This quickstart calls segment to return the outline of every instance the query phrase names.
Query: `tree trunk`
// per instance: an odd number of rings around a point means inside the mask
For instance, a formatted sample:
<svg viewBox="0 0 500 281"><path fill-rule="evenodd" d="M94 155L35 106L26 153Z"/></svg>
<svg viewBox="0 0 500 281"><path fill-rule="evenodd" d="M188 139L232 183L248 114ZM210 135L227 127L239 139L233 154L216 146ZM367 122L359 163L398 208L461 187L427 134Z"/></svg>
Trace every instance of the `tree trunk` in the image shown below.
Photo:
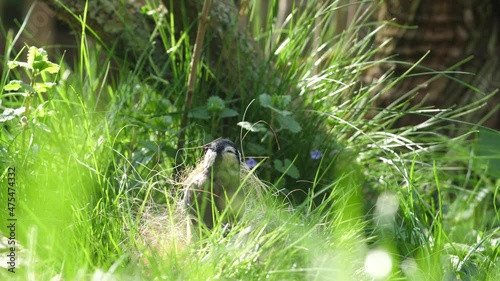
<svg viewBox="0 0 500 281"><path fill-rule="evenodd" d="M378 51L377 59L393 57L392 61L400 61L406 63L383 63L372 69L367 76L368 80L379 78L383 75L392 72L395 77L399 77L412 65L425 56L419 67L412 71L412 76L406 78L395 87L384 93L377 101L377 106L385 108L406 93L418 89L418 94L409 104L414 105L419 104L436 108L463 107L498 89L500 78L499 64L500 46L497 39L500 34L499 23L498 4L493 0L460 1L448 0L435 1L431 0L406 1L402 0L389 0L382 4L379 13L379 21L384 22L395 19L394 23L387 24L377 35L376 44L382 46L383 42L390 41ZM484 107L461 118L466 121L475 123L483 120L487 126L500 128L500 116L498 112L486 118L493 110L498 109L499 96L497 93ZM428 74L430 69L438 71L452 70L463 72L450 75L451 79L443 76L429 83L428 80L436 74ZM407 116L400 119L396 125L405 125L419 123L428 118L424 116ZM472 56L472 59L455 68L451 67ZM478 89L477 91L458 82L458 79Z"/></svg>
<svg viewBox="0 0 500 281"><path fill-rule="evenodd" d="M207 29L206 48L205 56L212 72L215 76L216 86L221 93L233 95L242 95L260 85L257 81L264 79L265 75L261 75L262 58L254 46L253 39L243 30L238 27L238 12L232 0L220 0L214 2L211 9L209 25ZM109 49L114 49L114 53L119 57L127 57L132 66L136 64L145 50L149 51L151 57L150 61L155 63L154 67L145 71L161 69L165 70L168 57L159 36L153 36L157 22L152 17L141 12L141 8L146 4L143 0L124 1L101 0L103 1L88 1L86 20L88 27L93 30L99 43ZM172 13L175 20L176 35L188 30L190 42L194 42L196 31L196 23L204 0L197 0L175 1L163 0L163 6L160 2L150 1L157 5L158 15L164 17L164 24L168 18L168 13ZM81 23L73 14L83 19L86 0L42 0L54 10L59 17L74 27L81 27ZM169 78L168 68L164 73L155 73Z"/></svg>

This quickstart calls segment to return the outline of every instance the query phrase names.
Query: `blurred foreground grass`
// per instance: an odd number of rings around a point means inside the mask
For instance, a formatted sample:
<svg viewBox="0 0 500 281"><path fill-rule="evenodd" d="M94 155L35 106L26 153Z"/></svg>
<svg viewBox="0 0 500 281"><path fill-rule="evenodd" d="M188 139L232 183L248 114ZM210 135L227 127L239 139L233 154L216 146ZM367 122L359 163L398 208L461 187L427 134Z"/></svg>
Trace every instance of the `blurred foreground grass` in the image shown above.
<svg viewBox="0 0 500 281"><path fill-rule="evenodd" d="M16 169L15 211L17 248L17 273L0 270L0 278L8 280L147 280L205 280L209 279L256 280L494 280L500 279L498 195L498 132L482 129L478 137L472 129L462 136L450 137L438 133L439 123L446 115L431 117L432 125L415 128L390 128L391 120L406 113L401 107L383 111L371 120L363 119L377 85L351 89L367 65L377 63L370 61L369 34L367 38L337 37L332 49L337 51L318 75L307 70L316 62L304 60L301 52L308 43L308 31L297 28L292 41L275 48L276 68L288 67L291 75L279 76L284 85L297 84L301 91L292 96L297 102L293 117L303 130L278 132L277 137L285 145L280 151L269 153L267 140L259 144L260 135L241 138L242 150L253 156L274 157L280 165L261 165L256 174L270 179L268 191L225 238L217 229L200 241L185 244L185 229L179 209L179 188L174 180L175 147L183 98L179 99L178 81L168 82L160 93L153 77L144 79L124 66L114 70L109 61L102 62L103 51L82 43L80 61L72 70L62 63L58 76L43 77L57 82L56 86L35 98L29 126L24 130L16 118L2 122L0 140L1 165L0 230L8 238L7 190L9 167ZM196 146L207 141L213 120L191 119L186 165L192 165L202 152ZM242 104L234 108L240 115L226 132L235 137L240 132L235 122L243 120L242 110L248 108L245 120L262 121L273 124L261 111L270 107ZM2 108L21 108L24 104L24 97L2 92ZM11 78L24 79L23 75L4 67L2 86ZM290 95L286 86L271 94L278 97ZM190 63L184 60L178 67L178 73L186 73ZM2 268L9 249L1 245ZM313 18L298 20L297 26L310 24ZM14 58L4 57L3 65Z"/></svg>

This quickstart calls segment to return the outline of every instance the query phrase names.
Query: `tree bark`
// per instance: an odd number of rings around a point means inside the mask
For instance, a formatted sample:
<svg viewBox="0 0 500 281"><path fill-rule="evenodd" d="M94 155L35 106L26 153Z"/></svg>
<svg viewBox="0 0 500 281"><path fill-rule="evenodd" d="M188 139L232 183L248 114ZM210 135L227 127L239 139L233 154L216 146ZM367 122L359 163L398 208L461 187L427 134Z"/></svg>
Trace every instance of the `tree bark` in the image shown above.
<svg viewBox="0 0 500 281"><path fill-rule="evenodd" d="M262 66L262 58L255 47L253 39L243 30L238 25L238 10L232 0L221 0L213 2L207 32L205 58L214 76L218 91L227 95L243 95L251 89L254 90L256 85L263 85L256 83L266 76L261 74ZM87 3L86 25L96 33L92 33L102 45L109 49L114 49L114 53L119 57L126 57L133 67L144 54L144 50L148 51L151 57L150 62L155 63L154 69L165 69L168 57L159 36L153 36L155 28L158 23L152 17L142 13L141 9L146 3L142 0L115 1L109 0L96 1L92 0ZM204 0L196 0L176 1L164 0L155 2L161 16L162 6L166 9L166 13L172 13L175 21L176 34L186 31L190 34L189 39L194 44L198 16ZM85 18L85 0L42 0L54 10L59 17L74 27L81 27L79 20ZM161 75L169 77L168 70Z"/></svg>
<svg viewBox="0 0 500 281"><path fill-rule="evenodd" d="M162 58L163 51L158 43L159 38L152 37L155 26L153 18L142 13L140 8L146 4L142 0L136 1L116 1L108 0L98 1L94 0L88 1L88 7L85 0L42 0L55 12L56 16L68 24L75 30L81 31L84 25L83 21L85 21L86 34L92 36L104 47L109 50L112 50L118 59L122 59L126 57L130 65L135 65L145 50L151 52L151 57L159 59L158 64L165 62L165 58Z"/></svg>
<svg viewBox="0 0 500 281"><path fill-rule="evenodd" d="M390 72L396 77L402 75L414 63L426 56L420 65L412 73L417 74L406 78L400 83L382 95L377 102L377 106L384 108L408 92L417 89L419 94L409 104L414 105L431 106L437 108L462 107L480 99L498 89L500 78L499 64L500 46L497 39L500 34L499 23L498 4L493 0L460 1L448 0L435 1L429 0L406 1L402 0L392 0L383 2L379 11L379 21L384 22L395 20L395 24L388 23L377 35L376 45L382 46L383 42L388 43L379 49L377 59L392 57L394 61L400 61L406 63L383 63L372 69L366 78L370 81ZM487 126L500 127L500 114L496 113L487 120L482 119L498 106L499 98L498 93L483 107L473 113L463 117L463 120L474 123L484 121ZM438 71L444 71L472 56L471 60L452 70L466 72L470 74L453 74L448 77L442 77L428 83L429 79L436 74L428 74L430 69ZM399 120L398 125L403 125L419 123L428 118L423 116L408 116ZM455 78L476 87L479 92L451 79Z"/></svg>
<svg viewBox="0 0 500 281"><path fill-rule="evenodd" d="M213 3L210 14L210 18L207 29L208 36L206 43L207 49L206 56L212 72L216 73L216 82L218 90L225 94L228 98L232 98L233 96L244 97L249 94L254 98L254 93L259 93L259 86L268 82L263 74L266 69L263 55L255 42L244 25L239 25L239 12L233 0L218 0ZM194 41L196 29L190 27L196 22L204 1L200 0L181 1L181 3L176 1L162 0L164 5L173 13L176 27L180 31L188 30L191 35L190 36Z"/></svg>

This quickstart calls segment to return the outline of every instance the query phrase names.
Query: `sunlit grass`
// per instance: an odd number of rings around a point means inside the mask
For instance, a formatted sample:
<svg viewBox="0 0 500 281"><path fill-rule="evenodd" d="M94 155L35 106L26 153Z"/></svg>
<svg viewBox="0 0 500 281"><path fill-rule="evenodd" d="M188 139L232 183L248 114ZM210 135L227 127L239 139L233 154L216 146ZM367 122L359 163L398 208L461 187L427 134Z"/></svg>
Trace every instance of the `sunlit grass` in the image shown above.
<svg viewBox="0 0 500 281"><path fill-rule="evenodd" d="M183 78L189 68L189 60L179 60L179 54L169 53L175 75L169 82L152 75L145 78L138 73L141 65L132 71L116 70L106 57L102 64L103 52L82 38L78 65L71 69L63 65L57 80L59 84L33 106L43 105L46 114L36 119L40 126L31 126L23 132L16 120L1 125L2 186L8 166L17 168L17 194L18 239L24 250L19 251L19 272L14 276L20 280L48 280L59 275L65 280L126 280L157 279L204 280L209 279L250 280L445 280L449 278L495 280L500 277L498 211L498 180L492 177L486 163L476 155L472 134L451 138L434 130L442 120L449 120L474 107L452 111L444 110L417 128L390 128L394 118L411 112L430 113L420 109L405 109L403 104L382 110L369 120L364 118L377 90L384 84L360 85L356 82L369 66L380 62L371 61L370 34L363 38L354 37L366 24L368 16L359 10L360 19L348 30L333 39L322 39L332 48L320 56L307 52L314 18L308 15L292 20L286 37L266 52L273 56L272 65L280 71L281 87L269 87L279 95L293 94L297 102L295 116L304 129L299 133L277 132L282 149L267 157L290 157L304 177L296 180L283 173L266 184L261 198L251 198L250 207L227 235L217 229L205 233L202 238L189 241L181 194L182 185L175 173L175 147L184 86ZM203 153L196 147L204 141L202 123L193 122L189 130L186 164L190 166ZM247 117L254 121L265 119L259 107L249 106ZM2 107L19 107L24 101L2 97ZM242 140L243 150L259 142L259 137L248 136ZM337 10L338 6L328 6L319 13L325 18ZM180 43L187 53L191 47L164 37L165 47ZM271 169L263 157L255 175L263 175L262 169ZM9 77L20 77L4 68L2 87ZM269 29L257 35L264 41L273 38ZM1 270L0 278L12 278L12 274ZM261 182L249 182L249 188L261 186ZM0 205L7 201L2 189ZM5 236L6 230L3 221L0 229ZM290 84L298 91L290 94Z"/></svg>

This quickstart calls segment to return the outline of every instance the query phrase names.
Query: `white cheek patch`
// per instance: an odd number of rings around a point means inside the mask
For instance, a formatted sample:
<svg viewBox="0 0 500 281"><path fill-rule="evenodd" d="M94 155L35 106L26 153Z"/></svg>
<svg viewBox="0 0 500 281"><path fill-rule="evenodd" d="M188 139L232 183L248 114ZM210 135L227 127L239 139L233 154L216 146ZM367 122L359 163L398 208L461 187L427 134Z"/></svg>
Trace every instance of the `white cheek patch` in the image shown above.
<svg viewBox="0 0 500 281"><path fill-rule="evenodd" d="M235 148L231 147L232 146L228 146L224 148L224 152L227 152L235 154L236 152Z"/></svg>

